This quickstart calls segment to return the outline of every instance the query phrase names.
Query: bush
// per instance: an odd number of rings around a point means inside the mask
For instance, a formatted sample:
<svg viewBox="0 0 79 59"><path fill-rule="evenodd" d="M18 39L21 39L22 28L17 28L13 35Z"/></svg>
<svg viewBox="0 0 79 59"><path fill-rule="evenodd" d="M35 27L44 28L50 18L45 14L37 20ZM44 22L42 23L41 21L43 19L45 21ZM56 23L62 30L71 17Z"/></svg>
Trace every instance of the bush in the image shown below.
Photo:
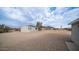
<svg viewBox="0 0 79 59"><path fill-rule="evenodd" d="M0 26L0 33L9 32L10 29L11 28L3 24L1 25Z"/></svg>
<svg viewBox="0 0 79 59"><path fill-rule="evenodd" d="M3 33L4 31L4 29L0 29L0 33Z"/></svg>

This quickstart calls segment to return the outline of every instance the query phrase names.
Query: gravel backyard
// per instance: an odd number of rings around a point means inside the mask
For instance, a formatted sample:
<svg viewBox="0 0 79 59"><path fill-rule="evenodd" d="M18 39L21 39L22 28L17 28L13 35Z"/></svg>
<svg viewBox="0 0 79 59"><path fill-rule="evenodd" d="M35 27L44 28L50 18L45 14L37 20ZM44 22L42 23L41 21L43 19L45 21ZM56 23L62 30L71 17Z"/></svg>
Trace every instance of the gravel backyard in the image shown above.
<svg viewBox="0 0 79 59"><path fill-rule="evenodd" d="M67 51L68 49L64 41L67 39L70 39L70 32L68 31L62 31L52 30L48 30L46 31L32 32L18 32L4 33L0 33L0 51Z"/></svg>

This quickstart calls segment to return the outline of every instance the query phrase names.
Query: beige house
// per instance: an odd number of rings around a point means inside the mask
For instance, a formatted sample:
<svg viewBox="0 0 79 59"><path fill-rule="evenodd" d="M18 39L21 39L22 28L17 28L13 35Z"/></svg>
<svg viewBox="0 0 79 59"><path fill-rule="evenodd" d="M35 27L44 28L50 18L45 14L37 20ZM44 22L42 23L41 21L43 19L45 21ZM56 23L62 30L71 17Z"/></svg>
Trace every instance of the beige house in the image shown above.
<svg viewBox="0 0 79 59"><path fill-rule="evenodd" d="M26 26L21 27L20 31L23 32L30 32L35 31L35 26L30 25L26 25Z"/></svg>

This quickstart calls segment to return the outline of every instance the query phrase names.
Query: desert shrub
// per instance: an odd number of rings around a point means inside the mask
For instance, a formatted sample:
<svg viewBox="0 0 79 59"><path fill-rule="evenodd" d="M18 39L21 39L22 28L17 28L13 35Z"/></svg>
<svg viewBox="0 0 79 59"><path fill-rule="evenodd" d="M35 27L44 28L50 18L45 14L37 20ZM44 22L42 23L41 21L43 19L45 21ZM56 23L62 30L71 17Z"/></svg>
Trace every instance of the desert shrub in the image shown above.
<svg viewBox="0 0 79 59"><path fill-rule="evenodd" d="M0 33L3 33L4 31L4 29L0 29Z"/></svg>

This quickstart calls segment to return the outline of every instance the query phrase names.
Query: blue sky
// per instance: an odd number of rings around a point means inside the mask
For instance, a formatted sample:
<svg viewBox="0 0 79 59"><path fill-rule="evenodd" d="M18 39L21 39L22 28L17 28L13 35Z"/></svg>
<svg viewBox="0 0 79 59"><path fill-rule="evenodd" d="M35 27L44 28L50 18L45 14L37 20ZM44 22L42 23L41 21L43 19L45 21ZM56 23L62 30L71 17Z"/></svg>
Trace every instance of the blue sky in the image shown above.
<svg viewBox="0 0 79 59"><path fill-rule="evenodd" d="M26 25L31 25L29 24L35 25L37 21L41 21L42 22L44 26L48 26L57 27L59 28L60 26L65 27L69 27L71 26L67 24L74 20L78 18L79 18L79 8L77 7L13 7L15 8L11 7L10 8L8 7L4 7L6 8L0 7L0 24L4 24L12 27L18 27Z"/></svg>

